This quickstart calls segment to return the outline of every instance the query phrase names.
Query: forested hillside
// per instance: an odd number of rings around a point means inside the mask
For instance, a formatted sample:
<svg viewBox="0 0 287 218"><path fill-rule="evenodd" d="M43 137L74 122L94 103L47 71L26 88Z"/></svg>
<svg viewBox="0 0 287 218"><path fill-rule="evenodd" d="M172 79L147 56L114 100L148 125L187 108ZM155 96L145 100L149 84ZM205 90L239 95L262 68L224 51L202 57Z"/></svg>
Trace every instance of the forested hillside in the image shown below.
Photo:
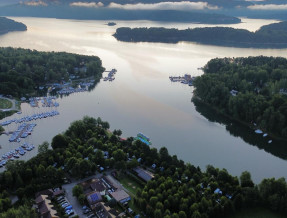
<svg viewBox="0 0 287 218"><path fill-rule="evenodd" d="M6 48L0 48L0 93L2 94L11 95L15 97L19 97L33 92L39 88L39 86L54 82L68 81L71 75L79 78L94 77L99 80L104 69L102 66L101 60L97 57L93 56L87 56L61 52L40 52L33 50Z"/></svg>
<svg viewBox="0 0 287 218"><path fill-rule="evenodd" d="M7 33L11 31L23 31L27 30L27 26L22 23L18 22L15 21L4 17L0 17L0 34L4 34Z"/></svg>
<svg viewBox="0 0 287 218"><path fill-rule="evenodd" d="M193 96L200 99L204 102L218 108L221 112L241 121L254 125L255 122L257 127L281 137L287 139L287 60L283 58L266 57L260 56L259 57L214 59L208 62L204 69L205 74L197 78L194 82L195 90Z"/></svg>
<svg viewBox="0 0 287 218"><path fill-rule="evenodd" d="M121 41L134 42L161 42L176 43L180 41L188 41L206 44L221 45L225 46L242 47L276 48L283 48L287 47L287 22L283 22L279 23L264 26L259 30L254 33L244 29L238 29L227 27L213 27L199 28L180 30L176 29L156 28L133 28L133 29L125 27L119 28L116 31L114 35L117 39Z"/></svg>

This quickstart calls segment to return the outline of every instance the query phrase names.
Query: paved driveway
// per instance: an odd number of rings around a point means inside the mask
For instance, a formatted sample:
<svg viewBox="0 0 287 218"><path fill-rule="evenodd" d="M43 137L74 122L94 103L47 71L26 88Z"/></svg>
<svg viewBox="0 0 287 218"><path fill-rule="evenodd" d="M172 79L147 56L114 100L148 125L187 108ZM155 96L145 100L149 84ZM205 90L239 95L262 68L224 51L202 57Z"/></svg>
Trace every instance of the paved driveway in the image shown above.
<svg viewBox="0 0 287 218"><path fill-rule="evenodd" d="M73 209L77 215L81 218L85 218L86 217L83 213L82 207L78 201L76 197L73 196L72 190L74 186L81 182L94 178L99 178L103 176L103 174L97 174L80 180L73 181L72 183L63 185L62 187L65 189L66 193L65 195L68 200L73 207Z"/></svg>

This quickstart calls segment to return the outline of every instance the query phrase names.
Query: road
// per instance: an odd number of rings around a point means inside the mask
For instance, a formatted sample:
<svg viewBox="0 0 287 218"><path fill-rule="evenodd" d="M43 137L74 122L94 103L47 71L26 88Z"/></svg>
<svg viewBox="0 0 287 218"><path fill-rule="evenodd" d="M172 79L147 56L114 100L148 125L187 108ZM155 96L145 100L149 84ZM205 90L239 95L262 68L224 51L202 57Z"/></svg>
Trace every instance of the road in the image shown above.
<svg viewBox="0 0 287 218"><path fill-rule="evenodd" d="M15 99L11 99L3 97L0 97L0 99L4 99L10 101L12 103L12 107L8 109L0 109L0 110L4 112L5 111L9 111L14 110L18 111L18 108L16 108L16 100Z"/></svg>

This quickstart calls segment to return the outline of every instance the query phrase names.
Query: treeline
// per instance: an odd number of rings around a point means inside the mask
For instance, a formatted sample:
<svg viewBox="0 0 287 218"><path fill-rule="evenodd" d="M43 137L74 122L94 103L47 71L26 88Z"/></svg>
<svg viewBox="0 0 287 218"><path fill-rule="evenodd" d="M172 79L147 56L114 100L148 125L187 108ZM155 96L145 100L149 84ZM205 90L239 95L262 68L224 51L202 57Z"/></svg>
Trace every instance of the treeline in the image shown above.
<svg viewBox="0 0 287 218"><path fill-rule="evenodd" d="M99 80L104 70L101 61L98 57L73 54L64 52L40 52L35 50L8 48L0 48L0 94L11 95L15 97L20 97L26 94L33 94L40 86L44 86L48 83L67 81L69 80L71 75L77 78L93 77L97 80Z"/></svg>
<svg viewBox="0 0 287 218"><path fill-rule="evenodd" d="M204 68L205 74L197 78L194 82L195 89L194 96L202 101L215 107L223 113L228 115L236 119L252 125L258 125L256 127L281 137L287 139L287 67L287 59L270 57L258 56L260 57L212 59ZM238 93L231 94L232 89Z"/></svg>
<svg viewBox="0 0 287 218"><path fill-rule="evenodd" d="M8 209L13 207L8 197L9 192L16 193L20 200L19 205L28 204L36 192L48 188L59 187L64 181L67 175L76 178L83 178L94 173L100 166L106 169L114 168L121 172L131 169L139 165L150 168L153 164L155 177L152 181L148 182L142 190L137 190L134 202L147 217L222 217L234 213L243 208L252 208L258 206L262 206L283 214L287 214L287 185L285 179L265 179L258 185L254 184L248 172L243 172L239 179L230 175L225 169L220 170L209 165L204 173L199 167L197 167L178 159L176 155L170 155L165 147L158 150L150 147L139 141L134 142L132 137L124 140L120 138L121 130L115 130L112 134L107 131L109 123L86 116L83 120L73 122L65 133L55 136L52 141L52 150L48 150L47 143L40 145L38 155L26 162L22 161L15 161L8 163L6 171L0 174L0 213L5 214ZM9 213L20 211L15 206Z"/></svg>
<svg viewBox="0 0 287 218"><path fill-rule="evenodd" d="M211 12L200 10L187 11L165 10L127 10L118 8L98 7L79 7L67 5L62 5L60 4L43 7L44 6L33 7L22 4L23 5L13 5L2 7L0 7L0 13L6 16L52 17L62 19L69 19L92 20L149 20L153 21L176 22L193 22L197 23L220 24L232 24L239 23L242 21L238 18L233 16L227 16L223 14L217 14L212 11Z"/></svg>
<svg viewBox="0 0 287 218"><path fill-rule="evenodd" d="M228 27L213 27L199 28L180 30L176 29L156 28L133 28L133 29L125 27L119 28L116 31L114 35L117 39L121 41L134 42L154 42L177 43L180 41L188 41L206 44L221 45L225 46L242 47L277 48L283 48L287 47L287 21L276 24L272 24L264 26L260 29L254 33L247 30L241 29L236 29Z"/></svg>
<svg viewBox="0 0 287 218"><path fill-rule="evenodd" d="M22 23L14 21L14 20L3 17L0 17L0 34L4 34L9 32L12 31L25 31L27 30L27 26Z"/></svg>

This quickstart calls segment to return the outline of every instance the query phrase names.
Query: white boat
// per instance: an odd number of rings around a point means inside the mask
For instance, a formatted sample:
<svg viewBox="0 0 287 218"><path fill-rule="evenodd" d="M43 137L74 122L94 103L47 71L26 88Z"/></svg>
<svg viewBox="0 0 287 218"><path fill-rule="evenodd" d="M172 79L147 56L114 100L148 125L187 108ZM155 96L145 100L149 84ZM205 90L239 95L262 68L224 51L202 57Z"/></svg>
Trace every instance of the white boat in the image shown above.
<svg viewBox="0 0 287 218"><path fill-rule="evenodd" d="M265 137L269 134L266 133L262 135L264 136L262 137Z"/></svg>
<svg viewBox="0 0 287 218"><path fill-rule="evenodd" d="M269 144L272 143L272 140L269 140L268 142Z"/></svg>
<svg viewBox="0 0 287 218"><path fill-rule="evenodd" d="M258 129L254 131L256 132L254 133L258 134L262 134L263 132L259 129Z"/></svg>

